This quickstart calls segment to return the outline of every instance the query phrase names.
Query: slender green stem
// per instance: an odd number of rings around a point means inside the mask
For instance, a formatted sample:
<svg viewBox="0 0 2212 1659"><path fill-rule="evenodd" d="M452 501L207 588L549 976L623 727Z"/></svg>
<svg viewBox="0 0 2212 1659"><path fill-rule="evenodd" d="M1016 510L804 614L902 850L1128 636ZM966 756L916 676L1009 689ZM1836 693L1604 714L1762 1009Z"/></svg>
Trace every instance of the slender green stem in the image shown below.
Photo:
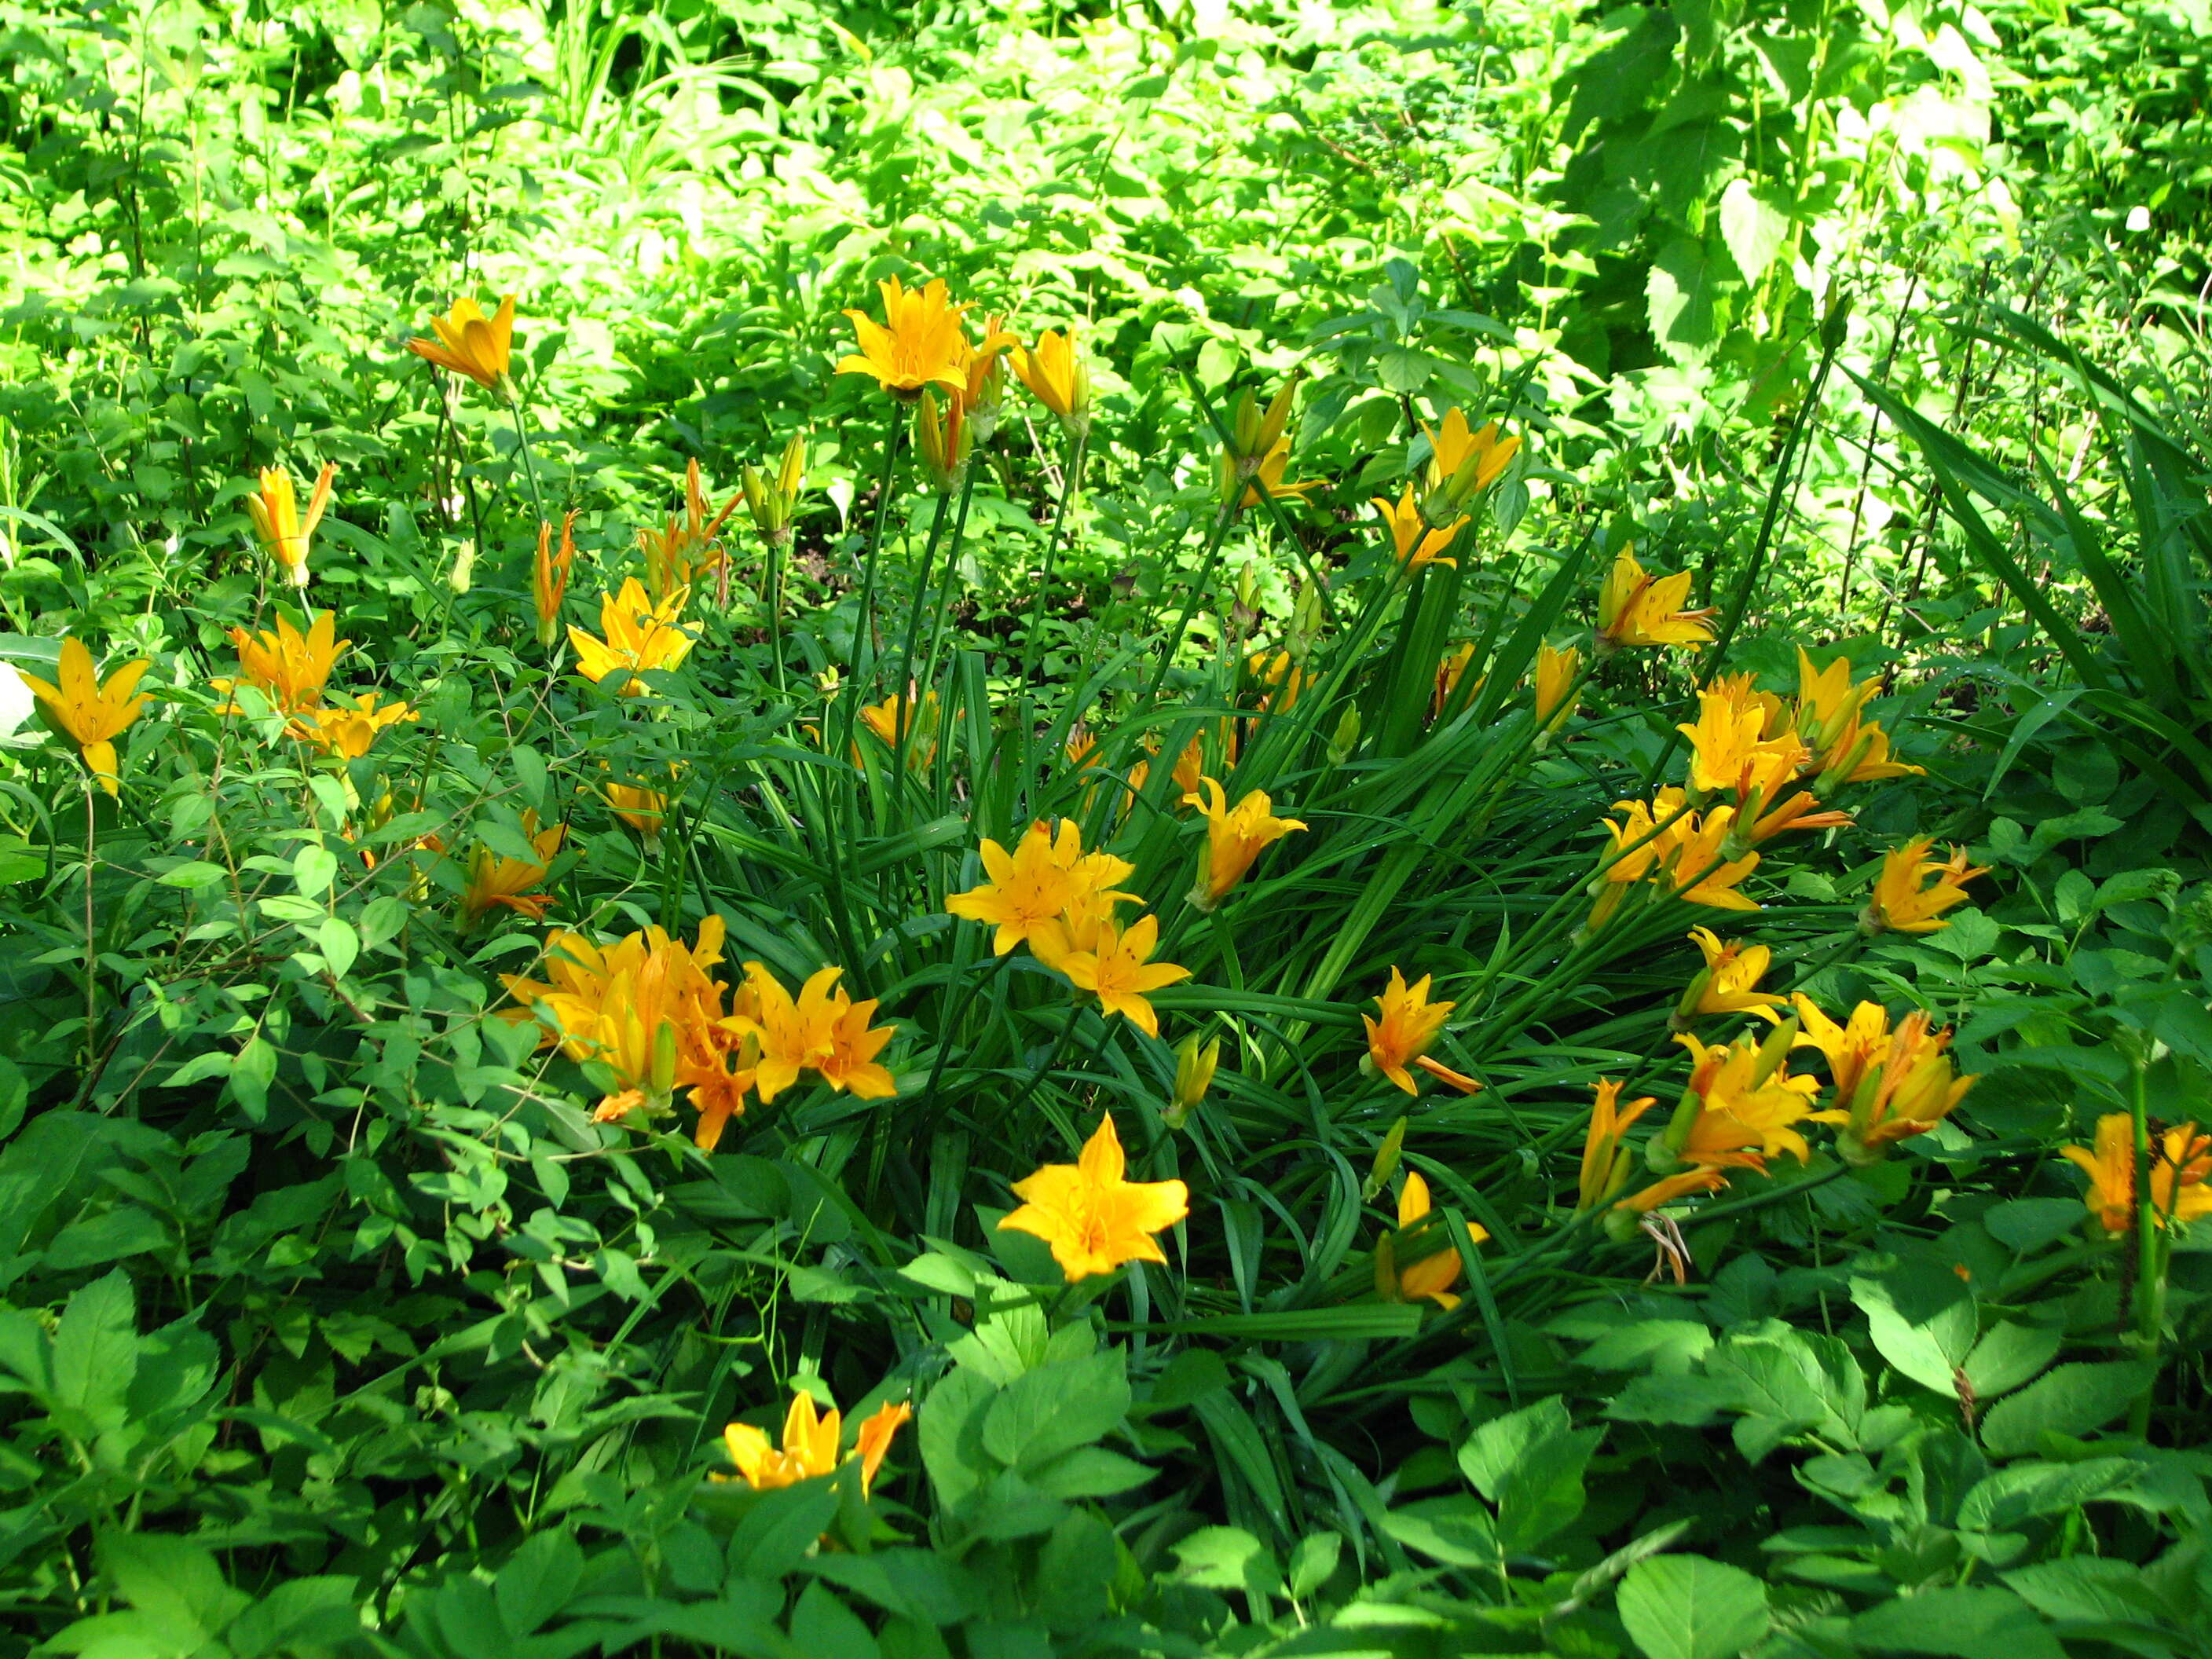
<svg viewBox="0 0 2212 1659"><path fill-rule="evenodd" d="M781 632L781 615L783 605L784 550L790 539L790 532L787 529L763 536L767 549L767 597L771 660L777 692L781 698L786 692L785 666Z"/></svg>
<svg viewBox="0 0 2212 1659"><path fill-rule="evenodd" d="M872 654L872 615L878 556L887 524L895 480L895 465L906 406L894 400L885 437L876 512L863 558L863 581L853 649L854 680L841 722L837 756L848 758L852 751L854 730L858 711L868 688Z"/></svg>
<svg viewBox="0 0 2212 1659"><path fill-rule="evenodd" d="M893 678L894 708L900 711L893 726L891 787L895 795L903 792L910 739L921 717L921 691L913 677L914 654L933 562L944 534L951 504L949 495L939 495L921 566L913 584L897 670Z"/></svg>
<svg viewBox="0 0 2212 1659"><path fill-rule="evenodd" d="M83 869L83 912L85 942L85 1018L84 1046L85 1063L89 1067L96 1063L97 983L97 959L94 908L94 883L96 815L94 801L95 785L88 769L84 781L85 816Z"/></svg>
<svg viewBox="0 0 2212 1659"><path fill-rule="evenodd" d="M975 486L976 466L971 464L963 483L933 615L931 635L919 679L924 685L935 684L937 662L952 599L952 586L957 576L958 557Z"/></svg>
<svg viewBox="0 0 2212 1659"><path fill-rule="evenodd" d="M1147 708L1155 702L1168 671L1174 661L1200 599L1210 584L1230 528L1237 515L1235 497L1231 498L1218 514L1188 598L1173 631L1164 647L1139 706Z"/></svg>
<svg viewBox="0 0 2212 1659"><path fill-rule="evenodd" d="M2152 1163L2147 1058L2139 1052L2133 1056L2130 1113L2132 1121L2136 1243L2136 1328L2138 1352L2149 1362L2149 1375L2130 1409L2130 1426L2132 1433L2147 1439L2157 1382L2163 1326L2166 1260L2162 1244L2166 1218L2160 1213L2150 1178ZM2173 1184L2178 1195L2179 1183L2178 1175Z"/></svg>
<svg viewBox="0 0 2212 1659"><path fill-rule="evenodd" d="M540 525L549 523L535 471L534 462L525 416L525 409L519 385L510 378L507 379L508 408L514 424L526 479L537 522Z"/></svg>
<svg viewBox="0 0 2212 1659"><path fill-rule="evenodd" d="M1016 684L1025 690L1035 667L1036 646L1042 627L1045 601L1054 570L1058 550L1069 532L1070 514L1087 452L1089 428L1085 424L1071 435L1064 460L1062 481L1054 520L1025 629L1020 670Z"/></svg>

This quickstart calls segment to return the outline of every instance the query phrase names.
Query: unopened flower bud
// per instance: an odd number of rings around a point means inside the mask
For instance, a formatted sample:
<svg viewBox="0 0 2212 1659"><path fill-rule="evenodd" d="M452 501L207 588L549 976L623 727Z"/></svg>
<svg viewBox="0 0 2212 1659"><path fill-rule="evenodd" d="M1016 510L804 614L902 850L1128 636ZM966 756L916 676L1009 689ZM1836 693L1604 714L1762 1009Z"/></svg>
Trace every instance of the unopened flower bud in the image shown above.
<svg viewBox="0 0 2212 1659"><path fill-rule="evenodd" d="M1207 1092L1218 1066L1221 1044L1218 1037L1201 1048L1195 1033L1191 1033L1179 1047L1173 1102L1163 1118L1170 1128L1181 1129Z"/></svg>
<svg viewBox="0 0 2212 1659"><path fill-rule="evenodd" d="M1347 707L1340 720L1328 744L1328 755L1332 766L1341 766L1357 749L1361 733L1361 716L1356 704Z"/></svg>

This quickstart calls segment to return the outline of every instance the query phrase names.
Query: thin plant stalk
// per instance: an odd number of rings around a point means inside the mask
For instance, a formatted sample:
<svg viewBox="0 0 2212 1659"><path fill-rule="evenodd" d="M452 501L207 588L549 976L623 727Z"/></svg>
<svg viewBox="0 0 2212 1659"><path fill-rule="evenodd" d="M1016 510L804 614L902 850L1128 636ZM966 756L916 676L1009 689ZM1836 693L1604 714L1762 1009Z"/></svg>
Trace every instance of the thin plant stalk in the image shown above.
<svg viewBox="0 0 2212 1659"><path fill-rule="evenodd" d="M872 649L872 614L878 555L887 524L895 480L895 463L904 420L902 405L894 401L885 437L876 512L863 558L863 582L853 650L854 682L841 724L838 754L847 756L851 753L854 728L859 708L867 690Z"/></svg>
<svg viewBox="0 0 2212 1659"><path fill-rule="evenodd" d="M97 987L97 959L94 908L94 884L96 817L94 781L88 769L84 781L85 820L83 842L83 920L85 940L85 1015L84 1054L88 1067L96 1063Z"/></svg>
<svg viewBox="0 0 2212 1659"><path fill-rule="evenodd" d="M1237 517L1235 498L1224 505L1215 521L1188 596L1139 705L1146 708L1155 703L1167 672L1176 657L1202 594L1210 584L1230 527Z"/></svg>
<svg viewBox="0 0 2212 1659"><path fill-rule="evenodd" d="M1035 665L1036 644L1042 624L1044 604L1055 567L1057 552L1068 531L1070 511L1078 489L1087 449L1089 431L1087 426L1080 428L1071 436L1064 464L1061 488L1024 635L1024 647L1017 686L1026 688Z"/></svg>
<svg viewBox="0 0 2212 1659"><path fill-rule="evenodd" d="M548 522L534 464L525 416L525 407L519 386L509 378L507 381L507 403L523 463L523 470L537 522L543 524Z"/></svg>

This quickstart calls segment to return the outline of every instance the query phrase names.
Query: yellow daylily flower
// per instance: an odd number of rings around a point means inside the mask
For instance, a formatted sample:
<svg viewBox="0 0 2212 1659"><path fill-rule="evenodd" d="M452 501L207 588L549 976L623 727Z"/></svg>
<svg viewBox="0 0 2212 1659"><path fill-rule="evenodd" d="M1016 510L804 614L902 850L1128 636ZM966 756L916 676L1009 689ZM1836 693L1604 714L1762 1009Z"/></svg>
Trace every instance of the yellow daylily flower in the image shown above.
<svg viewBox="0 0 2212 1659"><path fill-rule="evenodd" d="M1166 1264L1167 1258L1152 1236L1183 1221L1188 1214L1188 1188L1183 1182L1132 1182L1125 1179L1126 1158L1109 1113L1072 1164L1047 1164L1012 1188L1023 1204L999 1222L998 1230L1025 1231L1047 1241L1068 1283L1112 1272L1132 1260Z"/></svg>
<svg viewBox="0 0 2212 1659"><path fill-rule="evenodd" d="M881 325L858 309L843 312L854 326L859 350L839 359L836 373L868 374L877 379L882 389L904 402L915 401L925 386L937 385L956 393L965 389L969 348L962 325L968 303L951 303L945 281L935 278L916 291L905 289L896 274L878 282L886 320Z"/></svg>
<svg viewBox="0 0 2212 1659"><path fill-rule="evenodd" d="M654 605L635 577L629 577L617 592L603 595L601 605L602 640L572 624L568 629L569 640L577 654L579 674L595 684L617 677L612 690L623 696L644 695L648 688L638 675L644 672L672 670L684 659L695 642L692 635L678 623L685 595L681 591Z"/></svg>
<svg viewBox="0 0 2212 1659"><path fill-rule="evenodd" d="M436 366L465 376L487 390L495 390L509 372L515 295L502 295L496 314L487 319L473 296L456 299L447 318L432 317L431 325L437 338L410 338L406 349Z"/></svg>
<svg viewBox="0 0 2212 1659"><path fill-rule="evenodd" d="M858 712L860 722L888 748L895 750L902 738L906 743L906 764L911 769L925 769L934 757L937 744L939 700L934 689L921 696L918 715L911 684L906 695L892 694L878 705L862 705ZM865 760L856 747L854 759Z"/></svg>
<svg viewBox="0 0 2212 1659"><path fill-rule="evenodd" d="M1572 714L1581 694L1573 688L1581 671L1582 655L1579 648L1571 646L1557 649L1547 643L1539 647L1534 673L1535 714L1539 727L1546 732L1556 732Z"/></svg>
<svg viewBox="0 0 2212 1659"><path fill-rule="evenodd" d="M1656 1173L1671 1173L1683 1163L1714 1168L1746 1167L1764 1170L1766 1158L1785 1152L1802 1163L1809 1160L1810 1147L1795 1126L1810 1115L1819 1085L1814 1078L1790 1076L1785 1064L1790 1043L1796 1036L1794 1022L1786 1022L1763 1043L1747 1040L1708 1046L1689 1033L1675 1038L1692 1054L1692 1070L1673 1121L1646 1152Z"/></svg>
<svg viewBox="0 0 2212 1659"><path fill-rule="evenodd" d="M318 705L336 659L352 642L335 638L335 611L317 612L305 635L279 614L273 629L255 634L238 626L229 635L240 659L240 678L259 689L275 709L295 715ZM233 695L238 680L221 678L210 682L216 690L228 696ZM222 712L235 712L234 707L226 707Z"/></svg>
<svg viewBox="0 0 2212 1659"><path fill-rule="evenodd" d="M1056 832L1041 819L1031 824L1012 854L987 837L979 850L988 880L978 887L947 897L946 910L952 915L995 925L994 954L1004 956L1046 925L1060 921L1085 900L1103 901L1108 907L1136 896L1110 890L1134 872L1133 864L1103 853L1084 854L1079 827L1072 820L1062 819Z"/></svg>
<svg viewBox="0 0 2212 1659"><path fill-rule="evenodd" d="M77 745L84 765L100 787L112 796L119 795L118 760L113 740L136 720L149 700L145 694L135 694L137 684L152 665L150 659L138 659L118 667L102 684L88 647L74 637L64 637L56 680L52 682L18 668L18 677L35 698L40 715L51 729Z"/></svg>
<svg viewBox="0 0 2212 1659"><path fill-rule="evenodd" d="M1428 1001L1431 975L1408 987L1398 968L1393 965L1386 990L1376 998L1380 1018L1361 1014L1370 1050L1360 1064L1362 1071L1380 1073L1409 1095L1419 1091L1408 1068L1415 1066L1464 1094L1480 1089L1480 1082L1427 1057L1426 1049L1436 1041L1455 1003Z"/></svg>
<svg viewBox="0 0 2212 1659"><path fill-rule="evenodd" d="M1988 872L1988 866L1968 867L1966 849L1955 847L1948 861L1937 861L1928 856L1933 845L1932 836L1917 838L1886 854L1870 899L1859 923L1863 931L1871 935L1886 930L1926 934L1948 926L1942 913L1966 901L1965 883Z"/></svg>
<svg viewBox="0 0 2212 1659"><path fill-rule="evenodd" d="M1655 1097L1643 1096L1622 1109L1619 1098L1623 1084L1612 1079L1601 1079L1595 1084L1595 1098L1579 1170L1577 1210L1592 1210L1609 1202L1628 1181L1632 1159L1620 1141L1626 1130L1656 1104Z"/></svg>
<svg viewBox="0 0 2212 1659"><path fill-rule="evenodd" d="M1052 412L1072 438L1087 433L1090 425L1091 387L1087 367L1071 329L1064 333L1048 330L1041 333L1034 350L1013 344L1008 360L1016 376L1038 401Z"/></svg>
<svg viewBox="0 0 2212 1659"><path fill-rule="evenodd" d="M1457 1306L1461 1298L1451 1291L1464 1268L1458 1249L1449 1247L1419 1259L1401 1268L1396 1267L1395 1242L1386 1236L1374 1256L1376 1293L1385 1301L1407 1303L1427 1298L1448 1311ZM1397 1233L1402 1237L1416 1229L1431 1212L1431 1196L1425 1177L1409 1170L1397 1206ZM1468 1228L1470 1239L1478 1244L1491 1237L1484 1227L1469 1222Z"/></svg>
<svg viewBox="0 0 2212 1659"><path fill-rule="evenodd" d="M1601 661L1624 647L1691 645L1709 641L1714 635L1706 618L1717 614L1713 610L1686 611L1680 608L1688 592L1692 576L1686 571L1656 579L1646 573L1630 549L1624 549L1615 560L1601 590L1595 643Z"/></svg>
<svg viewBox="0 0 2212 1659"><path fill-rule="evenodd" d="M758 1011L750 1022L759 1032L760 1058L755 1086L763 1103L797 1082L802 1072L811 1070L830 1089L866 1099L889 1098L896 1094L896 1079L875 1058L896 1034L896 1026L869 1027L878 1004L874 999L854 1002L837 983L842 969L825 966L809 977L796 1000L761 963L747 963L744 969Z"/></svg>
<svg viewBox="0 0 2212 1659"><path fill-rule="evenodd" d="M1455 406L1449 410L1437 428L1421 426L1432 450L1425 475L1432 519L1452 515L1491 487L1503 473L1522 445L1519 436L1502 437L1497 422L1486 422L1480 430L1471 430L1464 413Z"/></svg>
<svg viewBox="0 0 2212 1659"><path fill-rule="evenodd" d="M1147 994L1190 977L1190 970L1179 965L1150 960L1158 946L1158 918L1146 914L1125 930L1102 916L1044 922L1029 935L1031 952L1079 989L1097 994L1103 1013L1120 1013L1149 1036L1158 1036L1158 1018Z"/></svg>
<svg viewBox="0 0 2212 1659"><path fill-rule="evenodd" d="M654 605L679 612L691 589L710 572L719 575L718 602L726 602L728 555L718 538L720 529L746 496L741 487L717 510L706 495L700 465L695 457L687 463L683 514L669 514L659 528L641 527L635 533L646 568L646 589Z"/></svg>
<svg viewBox="0 0 2212 1659"><path fill-rule="evenodd" d="M551 525L541 521L532 571L532 597L536 619L536 637L541 648L550 649L561 636L562 626L559 620L576 553L572 531L577 514L573 510L565 514L560 532L557 553L554 550Z"/></svg>
<svg viewBox="0 0 2212 1659"><path fill-rule="evenodd" d="M1208 848L1205 869L1189 896L1193 905L1210 913L1243 878L1264 848L1288 835L1308 828L1303 821L1273 817L1269 796L1258 789L1249 792L1232 810L1227 807L1222 786L1210 776L1200 776L1199 792L1184 796L1184 804L1196 806L1207 821Z"/></svg>
<svg viewBox="0 0 2212 1659"><path fill-rule="evenodd" d="M480 842L471 848L466 871L461 911L464 925L473 925L495 907L505 906L534 921L541 919L552 902L552 895L527 891L544 880L565 837L565 826L557 823L539 831L533 811L522 813L522 830L537 855L535 862L497 854Z"/></svg>
<svg viewBox="0 0 2212 1659"><path fill-rule="evenodd" d="M308 708L295 717L289 728L293 736L319 749L332 758L357 759L365 756L382 732L398 723L418 721L420 714L404 700L379 705L379 694L372 690L332 706Z"/></svg>
<svg viewBox="0 0 2212 1659"><path fill-rule="evenodd" d="M298 511L293 481L288 471L265 468L259 473L259 492L246 497L246 507L260 544L294 587L305 587L308 580L307 567L311 539L330 501L336 470L334 464L325 464L320 471L304 516Z"/></svg>
<svg viewBox="0 0 2212 1659"><path fill-rule="evenodd" d="M2162 1230L2173 1221L2195 1222L2212 1213L2212 1138L2199 1134L2194 1121L2153 1133L2148 1164L2154 1224ZM2136 1162L2133 1120L2128 1113L2101 1115L2096 1126L2094 1151L2079 1146L2061 1146L2058 1152L2088 1175L2091 1185L2084 1198L2090 1213L2106 1232L2117 1235L2132 1231L2137 1224L2135 1177Z"/></svg>
<svg viewBox="0 0 2212 1659"><path fill-rule="evenodd" d="M1371 498L1370 504L1379 512L1391 533L1398 562L1407 572L1433 562L1455 567L1456 560L1442 557L1468 520L1463 514L1441 528L1431 529L1416 502L1413 486L1408 483L1396 504L1382 496Z"/></svg>
<svg viewBox="0 0 2212 1659"><path fill-rule="evenodd" d="M1947 1050L1950 1032L1932 1030L1926 1012L1916 1010L1903 1018L1893 1032L1881 1005L1862 1001L1842 1025L1836 1023L1801 992L1791 998L1803 1027L1796 1044L1820 1048L1828 1061L1837 1103L1832 1109L1812 1115L1813 1120L1842 1125L1838 1148L1847 1162L1863 1165L1880 1161L1888 1145L1929 1131L1950 1113L1977 1080L1972 1075L1955 1079Z"/></svg>
<svg viewBox="0 0 2212 1659"><path fill-rule="evenodd" d="M1733 941L1723 943L1710 928L1692 927L1688 935L1705 957L1705 966L1692 980L1674 1011L1674 1024L1680 1025L1700 1015L1747 1012L1777 1024L1781 1018L1772 1010L1788 1005L1788 999L1779 994L1759 992L1756 988L1771 963L1770 947Z"/></svg>
<svg viewBox="0 0 2212 1659"><path fill-rule="evenodd" d="M888 1403L860 1424L854 1446L839 1457L842 1414L834 1408L818 1415L811 1397L802 1390L796 1390L782 1427L781 1446L772 1444L764 1432L749 1424L732 1423L724 1431L724 1445L737 1474L712 1473L710 1479L720 1481L742 1480L757 1491L775 1490L834 1473L843 1463L860 1460L862 1493L866 1496L898 1428L912 1419L912 1407L905 1402Z"/></svg>
<svg viewBox="0 0 2212 1659"><path fill-rule="evenodd" d="M1289 457L1289 440L1279 438L1249 472L1241 470L1238 463L1224 451L1218 459L1219 499L1225 503L1235 498L1239 511L1257 506L1264 496L1277 499L1304 498L1325 484L1325 479L1310 479L1287 483L1283 481ZM1237 495L1241 483L1242 496Z"/></svg>

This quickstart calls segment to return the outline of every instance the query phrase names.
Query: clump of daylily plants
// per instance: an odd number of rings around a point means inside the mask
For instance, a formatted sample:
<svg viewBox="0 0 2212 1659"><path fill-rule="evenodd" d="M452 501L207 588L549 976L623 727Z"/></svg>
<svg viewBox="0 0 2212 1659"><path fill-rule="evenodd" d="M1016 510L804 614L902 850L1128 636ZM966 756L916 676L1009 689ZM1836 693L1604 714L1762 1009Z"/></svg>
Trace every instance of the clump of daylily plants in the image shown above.
<svg viewBox="0 0 2212 1659"><path fill-rule="evenodd" d="M1598 1079L1566 1214L1621 1242L1648 1235L1680 1276L1680 1223L1741 1175L1812 1158L1811 1129L1829 1129L1839 1160L1863 1168L1941 1124L1970 1091L1930 1017L1765 989L1769 947L1698 926L1688 933L1703 960L1668 1018L1690 1072L1671 1103ZM823 963L795 989L761 960L729 960L723 921L710 915L689 940L658 926L607 938L556 927L533 972L503 975L507 1018L582 1068L601 1122L646 1130L674 1120L711 1152L748 1113L807 1083L872 1102L901 1094L896 1018L848 993L840 965ZM1681 726L1677 780L1615 805L1587 876L1586 941L1674 900L1740 921L1759 908L1742 887L1778 842L1850 823L1843 802L1855 787L1911 774L1868 708L1877 684L1800 651L1795 693L1780 696L1745 673L1711 678ZM717 508L692 465L682 513L638 533L641 567L595 599L595 629L568 621L575 514L538 529L528 634L606 696L641 699L700 641L689 614L708 592L726 599L733 563L726 528L742 505L763 549L771 617L807 473L805 438L795 436L774 469L744 468L742 488ZM1164 1042L1157 993L1193 980L1192 969L1161 958L1161 914L1129 885L1137 867L1064 817L973 841L981 879L938 896L942 914L979 931L990 963L1022 950L1079 1000ZM872 378L904 413L924 477L939 492L960 489L977 444L998 426L1011 374L1062 429L1071 489L1094 430L1089 368L1073 331L1048 331L1026 346L994 318L976 336L940 281L909 290L894 276L881 283L882 318L851 311L856 347L837 370ZM331 684L349 646L330 608L233 634L236 673L215 682L218 718L253 720L342 769L422 718L410 704ZM1102 1112L1073 1163L1048 1163L1018 1182L1000 1227L1042 1239L1071 1285L1166 1256L1159 1237L1194 1221L1184 1181L1133 1181L1113 1114ZM1688 607L1690 574L1652 574L1626 549L1604 575L1590 634L1541 644L1524 702L1540 743L1565 732L1594 671L1620 653L1706 646L1713 613ZM1399 491L1374 500L1396 581L1464 556L1472 520L1517 454L1521 441L1453 407L1422 431L1428 453ZM1304 823L1262 789L1232 790L1240 726L1212 718L1173 761L1170 806L1204 830L1185 903L1212 914ZM2212 1140L2184 1124L2141 1146L2126 1114L2101 1120L2092 1146L2063 1149L2089 1176L2088 1212L2110 1234L2212 1214ZM126 781L116 741L151 707L140 659L100 675L87 642L67 638L52 677L22 672L46 722L81 761L83 787L117 796ZM525 847L415 842L416 902L434 903L437 868L464 930L548 914L547 878L566 830L525 816ZM1415 1098L1428 1085L1471 1096L1482 1082L1431 1054L1455 1009L1418 963L1398 964L1359 1018L1359 1068ZM799 1393L776 1443L742 1423L726 1431L731 1477L764 1489L832 1472L852 1457L872 1483L910 1408L886 1404L843 1446L841 1418ZM1293 385L1262 404L1248 394L1230 414L1214 464L1219 522L1299 500L1317 481L1285 482ZM1436 1226L1429 1182L1409 1168L1374 1258L1376 1295L1453 1307L1467 1266ZM1858 924L1863 934L1935 933L1983 871L1917 837L1886 854ZM489 316L465 299L411 349L513 408L511 295ZM289 473L268 470L248 502L256 536L285 592L308 590L314 533L336 485L325 466L302 512ZM911 687L858 710L858 726L908 766L928 765L939 740L937 695ZM680 779L605 779L599 803L642 836L658 834ZM1221 1053L1191 1032L1181 1043L1164 1125L1178 1128L1206 1101ZM1068 743L1068 775L1137 798L1162 762L1156 748L1115 775L1081 732ZM1313 683L1311 665L1287 649L1246 665L1263 709L1287 709ZM1431 714L1464 701L1465 652L1439 669ZM391 819L391 795L357 805L356 829ZM852 725L817 738L860 757Z"/></svg>

